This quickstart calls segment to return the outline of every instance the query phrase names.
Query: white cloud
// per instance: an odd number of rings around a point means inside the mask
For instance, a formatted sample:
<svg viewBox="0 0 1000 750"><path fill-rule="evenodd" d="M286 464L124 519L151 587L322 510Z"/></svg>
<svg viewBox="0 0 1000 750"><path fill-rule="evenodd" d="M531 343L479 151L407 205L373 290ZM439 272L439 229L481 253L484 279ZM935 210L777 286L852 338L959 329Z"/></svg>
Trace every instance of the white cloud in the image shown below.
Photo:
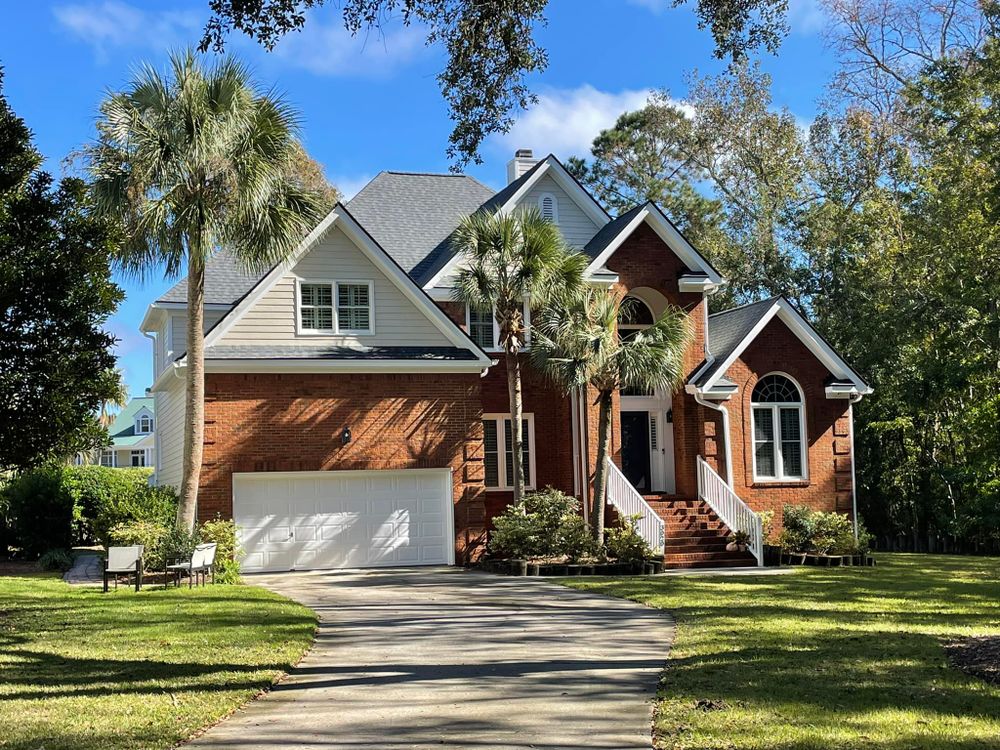
<svg viewBox="0 0 1000 750"><path fill-rule="evenodd" d="M541 93L537 104L517 118L509 133L496 137L505 150L511 152L518 148L531 148L538 154L554 153L563 158L573 155L586 155L595 137L603 130L611 127L621 113L642 108L652 93L649 89L610 92L600 91L589 85L569 90L552 90Z"/></svg>
<svg viewBox="0 0 1000 750"><path fill-rule="evenodd" d="M354 197L373 177L367 174L362 175L336 175L329 178L331 184L341 192L343 201L347 201Z"/></svg>
<svg viewBox="0 0 1000 750"><path fill-rule="evenodd" d="M153 11L139 8L117 0L104 0L100 2L77 3L58 6L53 11L57 21L63 28L93 48L99 59L105 59L110 48L148 48L161 49L172 46L180 46L198 41L203 20L198 13L190 11Z"/></svg>
<svg viewBox="0 0 1000 750"><path fill-rule="evenodd" d="M820 0L789 0L788 9L788 22L792 32L805 35L815 34L824 28L828 20Z"/></svg>
<svg viewBox="0 0 1000 750"><path fill-rule="evenodd" d="M273 56L286 65L304 69L316 74L325 76L358 75L375 77L387 74L416 58L424 49L425 30L417 26L390 26L381 31L361 32L352 37L335 16L328 24L315 17L310 18L300 32L289 33L274 49Z"/></svg>

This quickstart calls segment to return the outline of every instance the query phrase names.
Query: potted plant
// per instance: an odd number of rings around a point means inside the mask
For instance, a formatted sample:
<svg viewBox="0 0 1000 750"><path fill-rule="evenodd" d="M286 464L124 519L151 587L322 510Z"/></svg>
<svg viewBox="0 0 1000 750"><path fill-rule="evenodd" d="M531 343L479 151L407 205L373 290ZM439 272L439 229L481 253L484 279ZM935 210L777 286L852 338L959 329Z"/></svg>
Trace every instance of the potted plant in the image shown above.
<svg viewBox="0 0 1000 750"><path fill-rule="evenodd" d="M742 530L737 530L731 535L731 540L726 546L726 550L732 552L734 551L745 552L749 541L749 536L747 532Z"/></svg>

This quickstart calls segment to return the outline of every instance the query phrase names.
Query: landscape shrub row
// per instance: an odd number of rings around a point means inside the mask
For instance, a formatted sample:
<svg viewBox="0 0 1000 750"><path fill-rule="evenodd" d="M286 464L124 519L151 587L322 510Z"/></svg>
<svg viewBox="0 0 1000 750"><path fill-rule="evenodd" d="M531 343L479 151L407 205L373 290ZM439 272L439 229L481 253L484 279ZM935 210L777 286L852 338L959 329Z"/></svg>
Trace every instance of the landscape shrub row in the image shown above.
<svg viewBox="0 0 1000 750"><path fill-rule="evenodd" d="M869 532L859 522L858 536L855 540L853 525L849 517L841 513L816 511L804 506L784 505L783 510L783 528L776 541L785 552L825 555L844 555L863 554L870 551L872 538Z"/></svg>
<svg viewBox="0 0 1000 750"><path fill-rule="evenodd" d="M73 466L51 465L38 468L12 478L0 490L0 505L4 510L6 530L5 544L15 548L24 556L36 557L51 549L67 549L73 546L93 543L108 544L112 528L123 523L143 521L166 525L172 524L176 513L177 497L171 488L150 486L151 469L115 469L99 466Z"/></svg>
<svg viewBox="0 0 1000 750"><path fill-rule="evenodd" d="M109 534L111 544L125 546L139 544L144 545L144 567L151 571L162 571L170 562L189 559L197 544L213 542L217 544L215 563L215 582L220 583L239 583L240 577L236 530L235 521L219 518L203 523L191 533L177 529L172 522L168 523L140 519L120 523L113 527Z"/></svg>

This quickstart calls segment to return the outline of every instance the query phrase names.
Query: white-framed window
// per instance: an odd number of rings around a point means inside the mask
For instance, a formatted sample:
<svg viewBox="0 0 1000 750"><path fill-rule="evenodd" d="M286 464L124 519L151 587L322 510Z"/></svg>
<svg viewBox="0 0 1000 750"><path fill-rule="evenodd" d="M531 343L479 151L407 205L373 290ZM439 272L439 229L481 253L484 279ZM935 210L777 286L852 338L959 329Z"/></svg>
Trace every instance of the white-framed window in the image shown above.
<svg viewBox="0 0 1000 750"><path fill-rule="evenodd" d="M466 305L466 329L474 342L486 351L500 351L500 328L494 313L495 308L488 311L481 311ZM525 346L529 345L531 336L530 326L531 322L530 307L526 299L523 309L526 333Z"/></svg>
<svg viewBox="0 0 1000 750"><path fill-rule="evenodd" d="M545 192L538 195L538 208L543 218L554 224L559 224L558 211L558 202L556 197L553 193Z"/></svg>
<svg viewBox="0 0 1000 750"><path fill-rule="evenodd" d="M153 417L147 413L142 413L137 418L135 424L135 430L136 434L148 434L153 431Z"/></svg>
<svg viewBox="0 0 1000 750"><path fill-rule="evenodd" d="M795 381L782 373L771 373L760 379L754 388L751 397L751 424L754 480L762 481L805 480L808 475L805 436L804 399L801 389Z"/></svg>
<svg viewBox="0 0 1000 750"><path fill-rule="evenodd" d="M102 449L100 455L99 461L101 466L110 467L115 467L117 464L115 451L110 449Z"/></svg>
<svg viewBox="0 0 1000 750"><path fill-rule="evenodd" d="M300 333L367 335L374 333L374 298L373 281L367 280L315 281L299 279L297 296L298 308L298 329Z"/></svg>
<svg viewBox="0 0 1000 750"><path fill-rule="evenodd" d="M131 467L146 467L146 452L143 448L138 450L131 450L130 455L130 463Z"/></svg>
<svg viewBox="0 0 1000 750"><path fill-rule="evenodd" d="M654 316L648 305L642 300L634 296L626 296L620 307L618 322L618 334L620 339L629 340L640 331L650 327L654 322ZM651 397L655 395L653 389L647 389L635 387L626 387L621 389L620 393L621 397Z"/></svg>
<svg viewBox="0 0 1000 750"><path fill-rule="evenodd" d="M510 490L513 485L513 453L512 422L509 414L485 414L483 418L484 443L485 482L487 490ZM522 466L526 489L535 489L535 474L534 427L533 414L527 413L522 415Z"/></svg>

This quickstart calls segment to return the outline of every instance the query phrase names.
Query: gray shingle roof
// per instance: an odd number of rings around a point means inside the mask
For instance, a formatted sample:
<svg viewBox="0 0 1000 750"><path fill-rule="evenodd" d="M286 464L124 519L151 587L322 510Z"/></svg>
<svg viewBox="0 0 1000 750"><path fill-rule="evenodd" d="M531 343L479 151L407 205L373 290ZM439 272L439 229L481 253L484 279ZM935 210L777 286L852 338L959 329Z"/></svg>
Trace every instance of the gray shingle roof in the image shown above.
<svg viewBox="0 0 1000 750"><path fill-rule="evenodd" d="M461 175L408 173L387 171L379 174L345 205L351 214L387 252L419 285L423 285L438 267L453 254L450 248L450 237L461 218L476 211L494 195L494 191L469 176Z"/></svg>
<svg viewBox="0 0 1000 750"><path fill-rule="evenodd" d="M699 386L704 385L720 367L773 305L778 298L771 298L710 315L708 319L708 341L710 353L715 357L713 365L702 372L694 383Z"/></svg>
<svg viewBox="0 0 1000 750"><path fill-rule="evenodd" d="M281 346L277 345L222 345L206 348L205 360L279 359L284 360L427 360L450 361L471 361L476 359L475 353L469 350L456 347L380 347L374 346L356 347L305 345Z"/></svg>
<svg viewBox="0 0 1000 750"><path fill-rule="evenodd" d="M265 274L249 274L241 268L228 252L220 250L206 263L205 276L205 303L210 304L233 304L245 295ZM187 281L186 276L159 298L157 302L179 302L183 303L187 301Z"/></svg>
<svg viewBox="0 0 1000 750"><path fill-rule="evenodd" d="M593 259L598 257L601 253L624 229L640 211L644 208L646 204L640 204L614 219L602 227L587 244L584 248L584 252Z"/></svg>

